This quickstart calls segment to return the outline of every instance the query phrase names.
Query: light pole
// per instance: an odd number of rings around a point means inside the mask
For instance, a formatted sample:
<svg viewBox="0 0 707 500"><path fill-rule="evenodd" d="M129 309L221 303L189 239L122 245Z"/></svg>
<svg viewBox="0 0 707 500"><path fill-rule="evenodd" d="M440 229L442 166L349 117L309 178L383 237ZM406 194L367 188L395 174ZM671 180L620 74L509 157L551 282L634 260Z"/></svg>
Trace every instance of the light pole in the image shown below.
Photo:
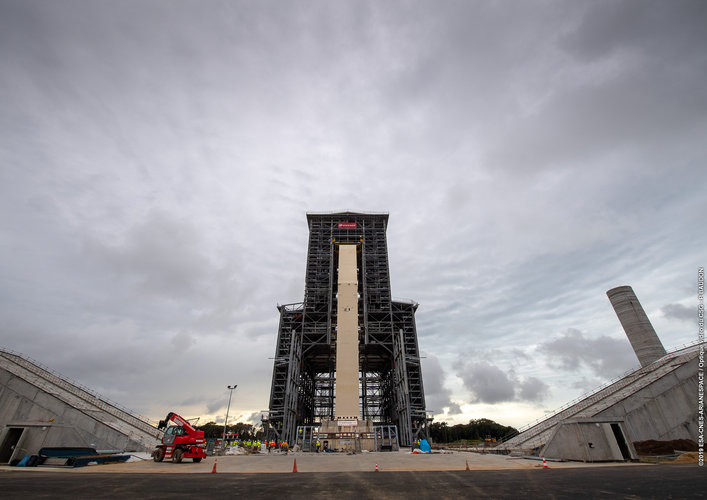
<svg viewBox="0 0 707 500"><path fill-rule="evenodd" d="M226 429L227 425L228 415L230 408L231 399L233 390L236 389L237 385L228 385L227 387L230 391L229 395L229 399L226 416L225 418L223 436L223 442L225 448L226 438Z"/></svg>

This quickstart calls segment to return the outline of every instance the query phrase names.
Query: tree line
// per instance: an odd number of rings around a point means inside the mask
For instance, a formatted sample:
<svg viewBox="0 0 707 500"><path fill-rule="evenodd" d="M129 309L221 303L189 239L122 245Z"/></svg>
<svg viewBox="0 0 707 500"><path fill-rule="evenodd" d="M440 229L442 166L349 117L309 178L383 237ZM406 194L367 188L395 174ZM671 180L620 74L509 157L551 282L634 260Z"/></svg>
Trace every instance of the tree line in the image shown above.
<svg viewBox="0 0 707 500"><path fill-rule="evenodd" d="M433 442L440 443L450 443L463 440L473 441L474 440L482 441L488 438L499 440L511 437L519 433L516 428L509 426L504 426L496 422L489 419L481 418L483 419L472 420L467 424L458 424L450 426L445 422L434 422L429 427L429 433Z"/></svg>
<svg viewBox="0 0 707 500"><path fill-rule="evenodd" d="M483 418L472 420L467 424L457 424L450 427L447 422L434 422L429 427L429 434L432 441L436 443L450 443L463 440L472 441L482 441L488 438L499 440L507 438L519 433L514 427L502 425L492 420ZM227 434L238 434L238 439L245 441L263 439L264 435L262 428L246 423L239 422L227 426ZM194 427L198 430L204 431L206 439L217 439L223 436L224 426L211 421L203 425Z"/></svg>
<svg viewBox="0 0 707 500"><path fill-rule="evenodd" d="M251 424L239 422L237 423L228 425L226 429L226 434L237 434L239 439L245 441L262 439L264 435L262 428L259 428ZM203 431L206 439L218 439L223 437L224 427L222 424L218 424L214 422L209 422L200 426L195 426L195 429Z"/></svg>

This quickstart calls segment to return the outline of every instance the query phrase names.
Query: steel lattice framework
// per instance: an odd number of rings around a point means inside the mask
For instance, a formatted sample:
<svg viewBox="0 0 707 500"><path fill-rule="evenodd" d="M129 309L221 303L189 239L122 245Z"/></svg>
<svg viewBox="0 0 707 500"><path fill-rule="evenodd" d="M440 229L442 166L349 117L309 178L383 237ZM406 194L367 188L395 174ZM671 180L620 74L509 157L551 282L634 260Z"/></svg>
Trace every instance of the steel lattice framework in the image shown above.
<svg viewBox="0 0 707 500"><path fill-rule="evenodd" d="M359 319L359 388L361 416L377 425L397 425L401 445L409 445L416 439L427 434L428 417L426 411L415 320L417 302L392 300L391 293L386 234L389 214L342 212L340 213L307 213L309 236L304 302L278 306L280 317L268 417L263 420L272 438L294 442L297 426L316 425L323 420L334 418L335 412L336 336L337 251L340 244L356 244L358 249Z"/></svg>

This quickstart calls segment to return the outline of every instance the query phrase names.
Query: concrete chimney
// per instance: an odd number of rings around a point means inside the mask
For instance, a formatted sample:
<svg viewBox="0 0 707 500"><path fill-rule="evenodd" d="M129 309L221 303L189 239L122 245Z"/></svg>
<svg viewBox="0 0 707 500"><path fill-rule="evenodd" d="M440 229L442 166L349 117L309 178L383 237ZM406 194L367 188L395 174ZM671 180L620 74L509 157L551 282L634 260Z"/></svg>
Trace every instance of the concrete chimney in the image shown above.
<svg viewBox="0 0 707 500"><path fill-rule="evenodd" d="M666 355L665 350L633 290L630 286L620 286L607 291L607 295L641 365L643 367Z"/></svg>

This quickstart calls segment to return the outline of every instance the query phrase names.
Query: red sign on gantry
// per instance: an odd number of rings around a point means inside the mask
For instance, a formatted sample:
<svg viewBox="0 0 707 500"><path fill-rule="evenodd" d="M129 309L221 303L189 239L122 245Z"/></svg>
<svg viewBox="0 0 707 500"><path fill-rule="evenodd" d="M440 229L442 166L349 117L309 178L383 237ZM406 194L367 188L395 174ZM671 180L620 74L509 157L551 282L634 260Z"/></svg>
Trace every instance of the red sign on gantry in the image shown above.
<svg viewBox="0 0 707 500"><path fill-rule="evenodd" d="M353 222L342 222L338 223L338 228L341 229L356 229L357 227L357 223Z"/></svg>

